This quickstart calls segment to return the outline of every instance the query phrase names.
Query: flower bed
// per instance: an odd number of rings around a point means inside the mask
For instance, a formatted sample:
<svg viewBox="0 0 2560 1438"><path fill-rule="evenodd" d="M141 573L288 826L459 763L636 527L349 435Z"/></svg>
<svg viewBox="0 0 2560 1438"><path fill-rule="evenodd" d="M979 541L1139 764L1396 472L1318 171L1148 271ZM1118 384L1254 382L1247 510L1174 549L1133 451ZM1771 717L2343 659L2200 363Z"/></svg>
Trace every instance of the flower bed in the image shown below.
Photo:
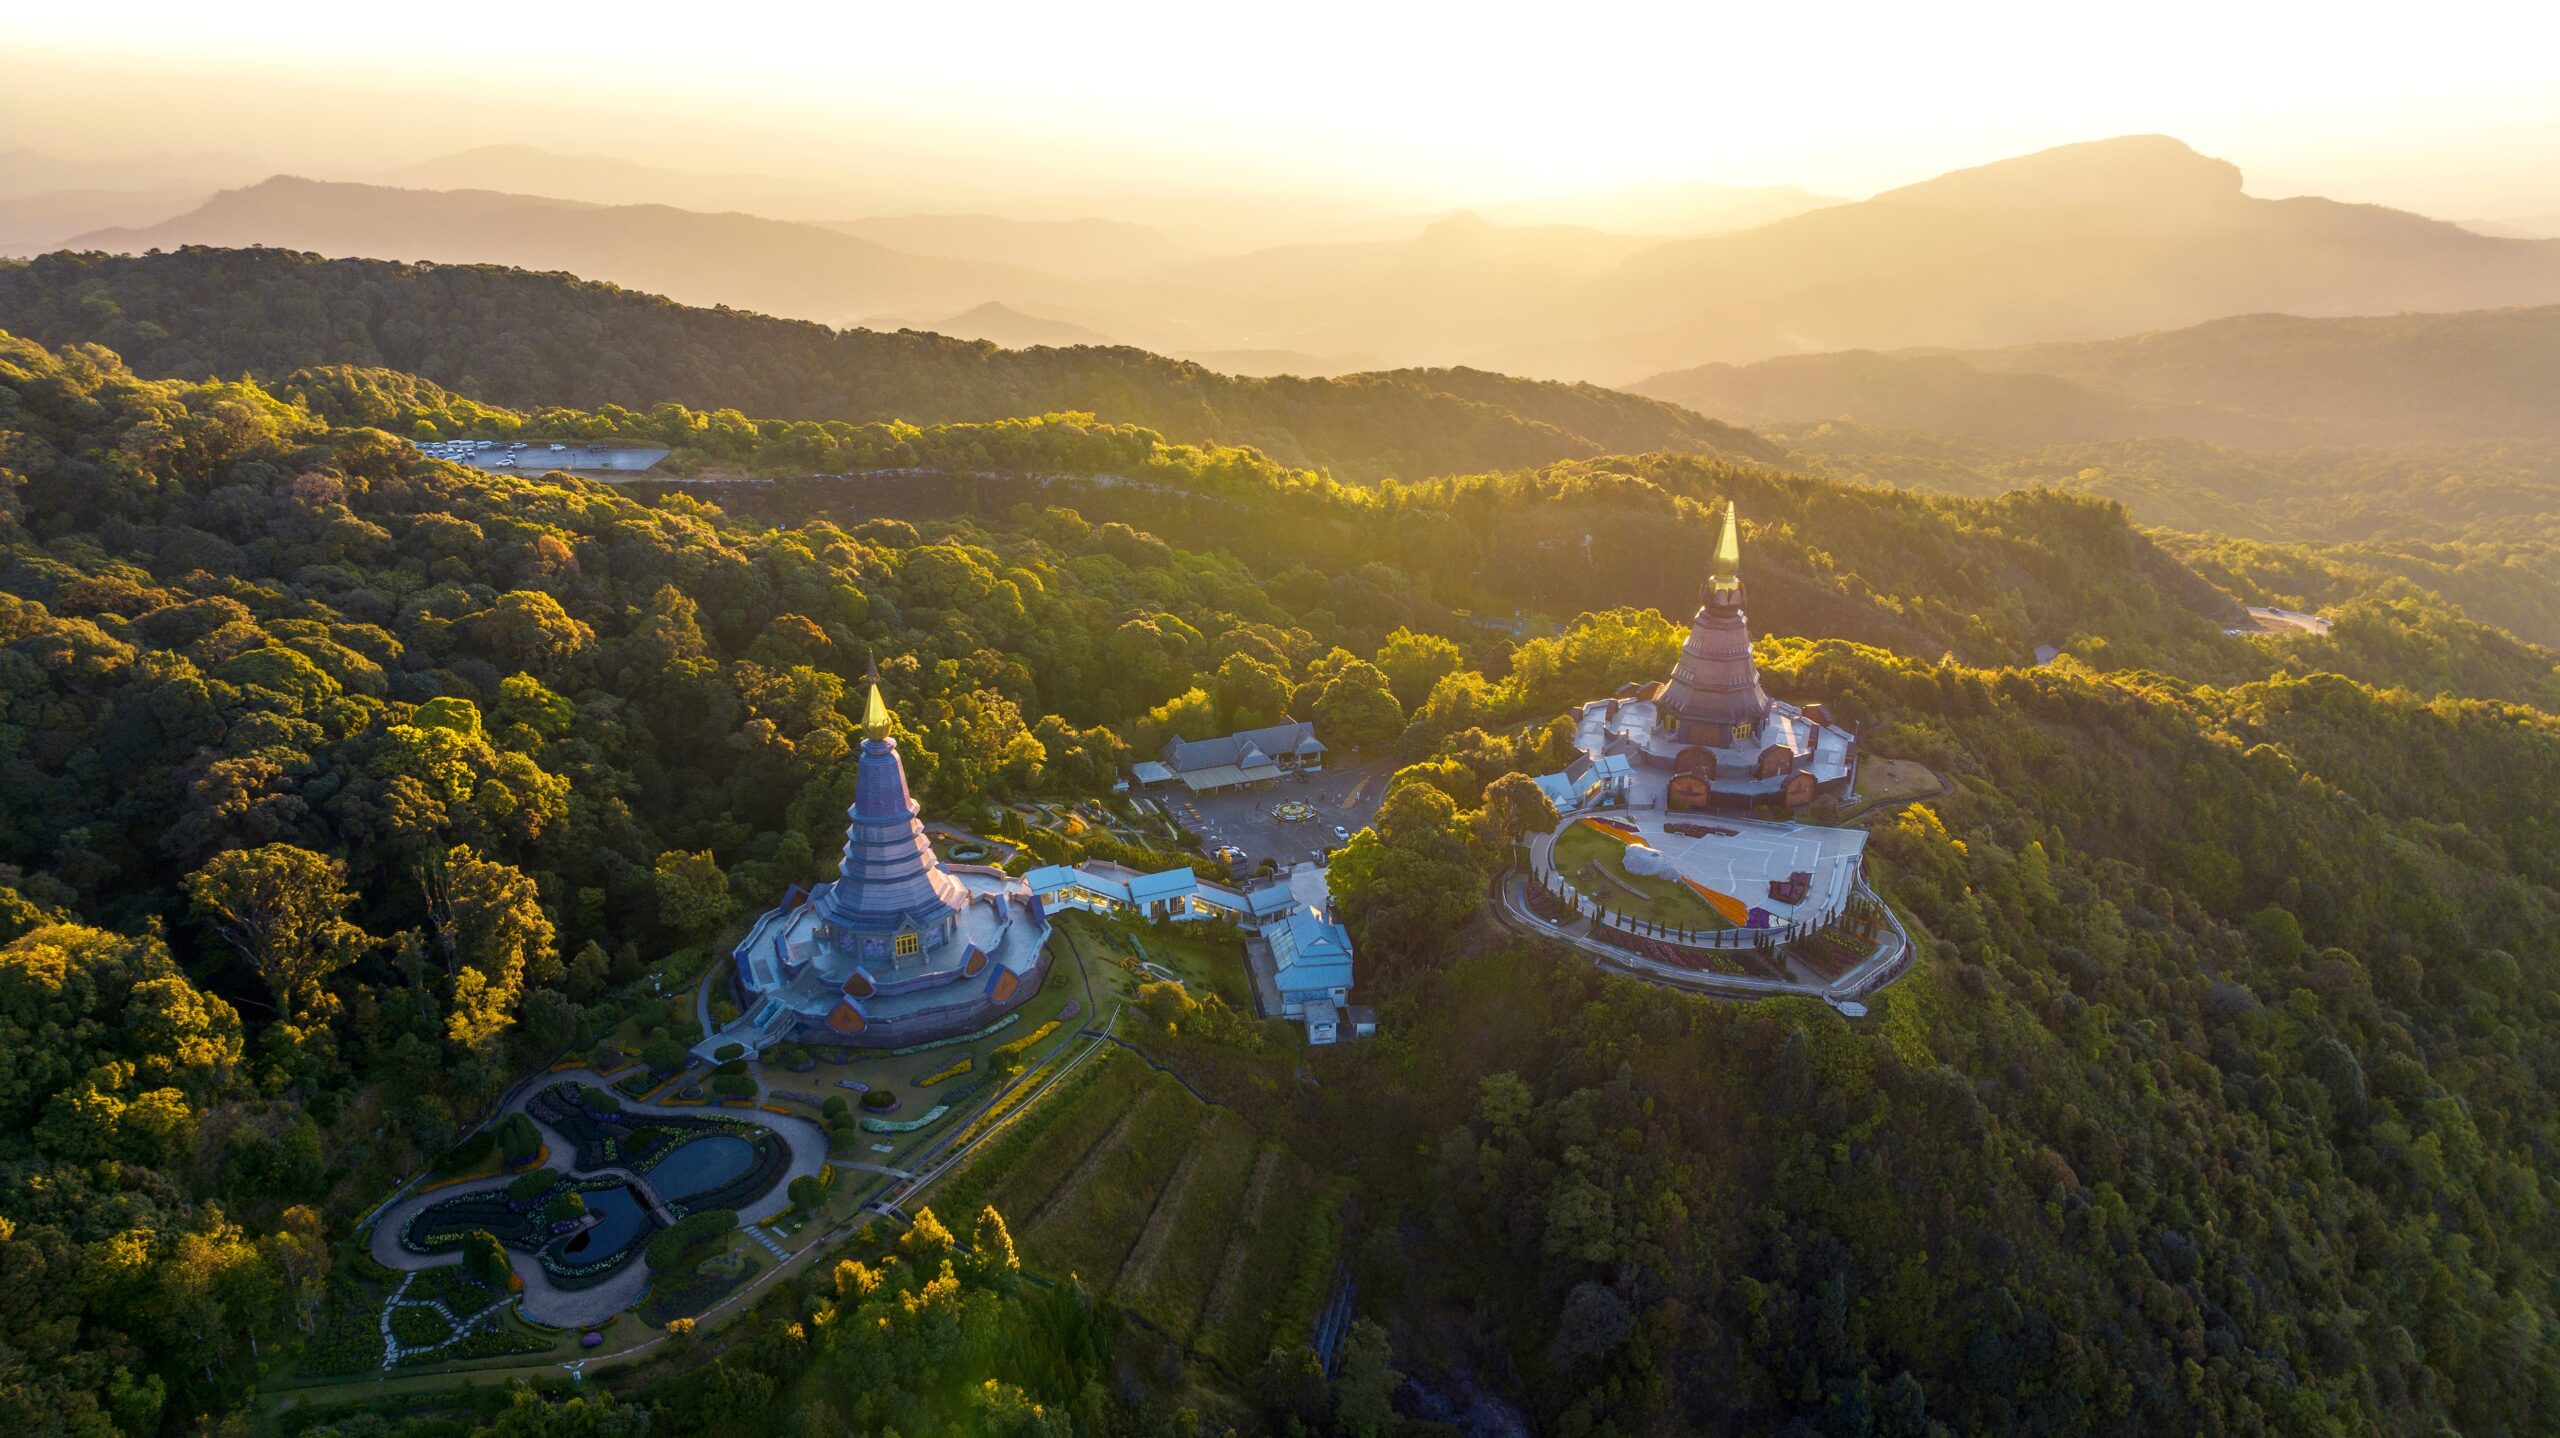
<svg viewBox="0 0 2560 1438"><path fill-rule="evenodd" d="M982 1029L969 1033L894 1049L890 1052L896 1056L905 1056L953 1046L971 1043L999 1032L1016 1022L1020 1018L1019 1011L1005 1015Z"/></svg>
<svg viewBox="0 0 2560 1438"><path fill-rule="evenodd" d="M867 1116L860 1119L860 1126L864 1131L877 1134L895 1134L913 1132L926 1127L939 1120L949 1112L950 1104L940 1104L912 1120L899 1121Z"/></svg>
<svg viewBox="0 0 2560 1438"><path fill-rule="evenodd" d="M971 1072L974 1067L974 1058L965 1056L952 1064L916 1080L918 1087L930 1087Z"/></svg>
<svg viewBox="0 0 2560 1438"><path fill-rule="evenodd" d="M1059 1020L1050 1020L1029 1034L999 1046L988 1054L990 1068L1000 1067L1000 1060L1020 1054L1052 1034L1061 1026Z"/></svg>

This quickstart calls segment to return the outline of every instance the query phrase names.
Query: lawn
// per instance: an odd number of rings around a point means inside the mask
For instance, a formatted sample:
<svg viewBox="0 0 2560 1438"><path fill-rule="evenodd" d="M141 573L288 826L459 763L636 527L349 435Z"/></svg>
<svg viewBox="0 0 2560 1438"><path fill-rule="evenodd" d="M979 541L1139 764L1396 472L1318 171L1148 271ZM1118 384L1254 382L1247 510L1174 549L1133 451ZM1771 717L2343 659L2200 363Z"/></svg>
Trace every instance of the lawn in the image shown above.
<svg viewBox="0 0 2560 1438"><path fill-rule="evenodd" d="M1940 776L1915 760L1869 758L1860 763L1857 778L1858 800L1848 812L1857 813L1878 805L1905 799L1935 796L1940 790Z"/></svg>
<svg viewBox="0 0 2560 1438"><path fill-rule="evenodd" d="M1251 1003L1241 941L1207 925L1157 925L1110 921L1078 911L1061 912L1056 921L1088 960L1098 995L1107 979L1116 991L1128 997L1150 976L1129 973L1119 962L1124 959L1151 961L1175 973L1197 998L1213 992L1231 1007L1250 1011Z"/></svg>
<svg viewBox="0 0 2560 1438"><path fill-rule="evenodd" d="M1687 886L1676 880L1629 874L1622 863L1626 843L1611 835L1577 822L1555 840L1551 854L1552 866L1574 887L1606 905L1613 914L1622 913L1675 928L1697 931L1731 928L1727 919ZM1596 865L1610 877L1598 880L1584 874L1585 865Z"/></svg>

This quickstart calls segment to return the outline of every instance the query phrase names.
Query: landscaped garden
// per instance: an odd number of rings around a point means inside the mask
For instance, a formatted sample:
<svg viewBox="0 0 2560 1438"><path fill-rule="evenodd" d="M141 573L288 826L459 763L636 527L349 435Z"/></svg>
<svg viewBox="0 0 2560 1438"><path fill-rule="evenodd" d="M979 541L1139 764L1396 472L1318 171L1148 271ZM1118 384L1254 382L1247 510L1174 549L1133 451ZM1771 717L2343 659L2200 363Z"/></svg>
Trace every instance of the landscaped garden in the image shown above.
<svg viewBox="0 0 2560 1438"><path fill-rule="evenodd" d="M413 1215L399 1238L404 1249L421 1255L449 1251L481 1232L510 1249L532 1254L553 1283L570 1288L593 1286L618 1271L662 1225L625 1175L643 1175L661 1203L678 1215L743 1208L768 1193L790 1166L790 1147L768 1126L732 1118L627 1113L613 1094L573 1082L561 1082L533 1096L526 1108L574 1146L570 1169L532 1168L506 1186L444 1200Z"/></svg>
<svg viewBox="0 0 2560 1438"><path fill-rule="evenodd" d="M1730 921L1682 879L1631 874L1623 862L1629 843L1616 832L1590 823L1576 822L1556 837L1549 856L1553 869L1587 897L1605 905L1612 914L1621 914L1675 929L1702 932L1734 927Z"/></svg>

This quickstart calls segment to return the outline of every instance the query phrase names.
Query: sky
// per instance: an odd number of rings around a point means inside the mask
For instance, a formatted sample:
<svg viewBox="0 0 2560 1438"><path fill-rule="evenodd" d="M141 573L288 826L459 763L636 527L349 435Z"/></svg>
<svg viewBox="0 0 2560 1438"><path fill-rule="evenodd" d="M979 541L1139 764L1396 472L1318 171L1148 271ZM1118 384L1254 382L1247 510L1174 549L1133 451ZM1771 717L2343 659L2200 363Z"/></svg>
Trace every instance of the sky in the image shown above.
<svg viewBox="0 0 2560 1438"><path fill-rule="evenodd" d="M20 7L0 39L0 143L88 159L163 150L231 150L313 174L389 168L476 144L526 143L689 169L876 181L954 200L1015 190L1231 188L1334 192L1392 206L1460 205L1674 179L1793 185L1853 197L2008 155L2117 134L2165 132L2241 165L2257 195L2320 193L2461 219L2560 210L2560 92L2547 63L2560 49L2560 6L2444 0L2423 9L2165 0L2145 4L1665 3L1420 4L1299 0L1285 6L1127 0L1032 4L772 3L581 5L455 0L426 5L124 3Z"/></svg>

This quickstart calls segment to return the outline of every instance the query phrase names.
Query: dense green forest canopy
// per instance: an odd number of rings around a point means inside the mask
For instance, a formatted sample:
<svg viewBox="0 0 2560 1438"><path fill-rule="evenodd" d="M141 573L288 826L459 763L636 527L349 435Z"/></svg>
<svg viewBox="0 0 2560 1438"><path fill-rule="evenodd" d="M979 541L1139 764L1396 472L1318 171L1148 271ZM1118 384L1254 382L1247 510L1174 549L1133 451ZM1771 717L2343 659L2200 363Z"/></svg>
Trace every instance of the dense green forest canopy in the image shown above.
<svg viewBox="0 0 2560 1438"><path fill-rule="evenodd" d="M2325 649L2221 634L2229 599L2107 501L2048 491L1969 499L1852 487L1688 455L1630 456L1370 488L1068 415L1003 428L1026 458L1100 450L1152 486L942 487L943 515L862 513L860 483L745 490L753 515L559 476L495 476L443 463L332 408L370 385L141 380L103 349L0 342L0 1269L0 1415L30 1433L213 1433L252 1397L262 1357L307 1340L339 1239L502 1083L644 1007L648 967L827 862L849 794L850 680L879 655L916 787L940 815L1023 794L1091 795L1165 730L1303 711L1411 762L1334 870L1385 1037L1329 1053L1243 1047L1202 1031L1141 1032L1140 1041L1346 1183L1362 1311L1382 1323L1334 1384L1285 1351L1258 1373L1165 1374L1126 1362L1108 1304L1017 1279L1001 1217L865 1250L785 1285L720 1336L578 1396L487 1394L492 1432L650 1434L1380 1432L1386 1359L1435 1383L1466 1373L1554 1432L2531 1434L2560 1408L2558 835L2560 720L2483 689L2535 678L2513 649L2380 642L2441 621L2433 600L2332 575L2350 611ZM1556 711L1668 663L1690 601L1707 512L1740 502L1757 623L1763 667L1773 693L1830 701L1874 752L1928 763L1951 792L1871 819L1873 870L1923 951L1861 1024L1809 1003L1715 1005L1620 981L1486 926L1479 901L1524 813L1518 778L1556 761ZM1496 595L1572 619L1526 640L1453 620ZM459 1431L463 1420L340 1414L328 1438ZM726 906L660 878L705 861L727 882ZM254 896L279 893L291 922L245 923ZM991 444L960 426L899 444ZM2042 635L2071 657L2022 668Z"/></svg>
<svg viewBox="0 0 2560 1438"><path fill-rule="evenodd" d="M282 250L191 248L144 256L57 253L0 267L0 327L53 345L76 340L108 344L143 374L185 378L271 376L314 365L380 366L415 374L481 400L516 407L682 404L787 419L931 423L1074 411L1154 428L1179 440L1251 445L1285 461L1360 478L1517 466L1619 451L1684 450L1773 459L1777 451L1756 436L1673 405L1590 385L1524 381L1468 370L1403 370L1326 379L1236 378L1130 348L1005 349L913 331L844 331L725 309L701 309L572 277L499 268L329 259Z"/></svg>

